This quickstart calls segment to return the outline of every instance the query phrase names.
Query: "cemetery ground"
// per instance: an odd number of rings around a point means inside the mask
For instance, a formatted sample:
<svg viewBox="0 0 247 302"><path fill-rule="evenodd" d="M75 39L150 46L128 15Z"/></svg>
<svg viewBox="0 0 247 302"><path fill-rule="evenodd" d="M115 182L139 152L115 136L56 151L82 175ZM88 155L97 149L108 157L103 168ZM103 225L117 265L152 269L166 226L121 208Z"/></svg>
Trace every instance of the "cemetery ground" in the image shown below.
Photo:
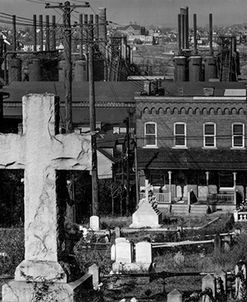
<svg viewBox="0 0 247 302"><path fill-rule="evenodd" d="M101 221L103 229L109 230L108 243L104 237L98 237L93 233L89 233L87 239L79 233L74 238L74 254L73 265L70 259L63 259L62 266L70 275L72 280L86 272L88 267L94 263L100 267L102 287L95 295L95 301L119 301L123 298L135 297L142 301L164 301L165 294L177 289L187 298L192 292L201 290L201 281L204 274L224 270L231 273L239 259L247 260L247 226L243 223L234 223L232 215L228 214L221 215L216 213L199 217L180 217L168 216L164 217L162 227L167 231L161 230L143 229L134 231L129 229L131 217L102 217ZM188 273L197 272L203 274L192 276L174 276L167 278L150 279L146 277L136 278L128 278L108 277L112 267L110 248L115 238L114 228L120 227L121 235L134 243L147 240L153 243L174 242L189 240L202 240L213 238L216 234L231 232L237 229L241 229L241 234L235 236L230 245L219 250L212 244L205 244L194 246L186 245L178 247L153 248L153 260L156 272ZM24 259L24 232L22 227L4 228L0 230L0 269L2 284L9 280L13 276L16 266ZM179 233L176 226L181 226ZM96 242L102 244L97 247Z"/></svg>

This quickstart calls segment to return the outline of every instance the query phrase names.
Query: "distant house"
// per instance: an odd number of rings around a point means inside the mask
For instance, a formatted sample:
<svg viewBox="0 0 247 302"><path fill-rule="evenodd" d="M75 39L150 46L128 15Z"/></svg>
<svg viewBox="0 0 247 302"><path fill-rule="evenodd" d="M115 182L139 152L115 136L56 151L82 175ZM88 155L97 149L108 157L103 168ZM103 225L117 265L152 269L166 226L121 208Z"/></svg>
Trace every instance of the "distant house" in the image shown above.
<svg viewBox="0 0 247 302"><path fill-rule="evenodd" d="M118 31L128 36L133 35L146 35L147 33L147 29L146 31L145 27L135 24L130 24L122 27L118 27L117 30Z"/></svg>
<svg viewBox="0 0 247 302"><path fill-rule="evenodd" d="M141 35L131 35L127 37L128 44L138 44L153 45L154 43L154 38L153 36Z"/></svg>
<svg viewBox="0 0 247 302"><path fill-rule="evenodd" d="M246 149L247 143L246 133L247 125L246 119L247 105L246 87L245 83L223 82L201 82L195 83L185 82L169 83L165 81L163 85L164 91L164 96L150 95L146 94L135 97L136 103L136 125L138 164L139 173L143 175L156 192L160 202L160 206L167 204L189 204L192 192L195 201L207 204L214 202L230 211L247 198L247 153ZM144 189L144 177L141 181L141 189Z"/></svg>

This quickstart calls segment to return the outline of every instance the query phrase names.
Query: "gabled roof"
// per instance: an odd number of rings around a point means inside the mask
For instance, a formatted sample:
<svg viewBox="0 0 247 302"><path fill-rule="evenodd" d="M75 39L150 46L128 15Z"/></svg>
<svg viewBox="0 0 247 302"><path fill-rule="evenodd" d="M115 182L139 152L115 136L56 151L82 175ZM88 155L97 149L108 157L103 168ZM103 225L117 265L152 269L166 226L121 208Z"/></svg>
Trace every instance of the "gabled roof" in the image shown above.
<svg viewBox="0 0 247 302"><path fill-rule="evenodd" d="M134 24L131 24L124 26L116 28L119 30L126 30L131 27L135 30L140 30L142 27L140 25Z"/></svg>

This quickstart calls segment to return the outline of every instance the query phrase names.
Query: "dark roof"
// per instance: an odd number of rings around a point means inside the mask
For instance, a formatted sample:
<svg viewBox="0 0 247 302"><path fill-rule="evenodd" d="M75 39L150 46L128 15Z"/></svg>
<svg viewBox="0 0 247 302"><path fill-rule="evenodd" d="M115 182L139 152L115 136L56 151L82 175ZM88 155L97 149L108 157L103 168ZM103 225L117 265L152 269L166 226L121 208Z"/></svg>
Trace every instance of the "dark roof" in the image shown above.
<svg viewBox="0 0 247 302"><path fill-rule="evenodd" d="M14 102L21 102L22 96L31 93L54 93L60 97L61 102L64 102L65 90L64 86L64 82L54 81L55 82L47 81L30 82L24 81L26 82L12 82L10 85L3 88L2 91L10 94L9 98L4 99L7 101ZM134 97L135 93L138 89L134 83L128 81L116 82L110 82L97 81L95 84L95 94L96 102L115 102L113 103L122 102L134 102ZM89 86L88 82L73 82L72 91L73 103L87 102L89 93Z"/></svg>
<svg viewBox="0 0 247 302"><path fill-rule="evenodd" d="M225 89L246 89L247 87L247 83L241 82L187 82L177 82L163 81L161 86L165 88L165 96L204 96L204 88L214 88L214 96L223 96L224 94Z"/></svg>
<svg viewBox="0 0 247 302"><path fill-rule="evenodd" d="M138 163L138 167L141 169L185 169L208 170L247 170L247 151L243 150L220 149L218 150L192 149L171 149L161 148L159 149L138 149L137 153Z"/></svg>
<svg viewBox="0 0 247 302"><path fill-rule="evenodd" d="M95 82L96 114L96 120L98 121L110 123L118 123L123 121L128 115L128 111L130 107L135 107L135 103L134 96L137 89L135 85L131 82ZM9 93L9 97L4 96L4 117L21 117L22 113L21 102L23 96L30 93L52 93L59 96L61 104L63 104L65 97L64 82L45 82L41 81L39 82L12 82L10 85L3 88L1 92ZM89 123L89 106L88 104L89 86L88 82L74 82L72 88L73 110L73 123ZM64 118L64 109L61 105L61 117Z"/></svg>

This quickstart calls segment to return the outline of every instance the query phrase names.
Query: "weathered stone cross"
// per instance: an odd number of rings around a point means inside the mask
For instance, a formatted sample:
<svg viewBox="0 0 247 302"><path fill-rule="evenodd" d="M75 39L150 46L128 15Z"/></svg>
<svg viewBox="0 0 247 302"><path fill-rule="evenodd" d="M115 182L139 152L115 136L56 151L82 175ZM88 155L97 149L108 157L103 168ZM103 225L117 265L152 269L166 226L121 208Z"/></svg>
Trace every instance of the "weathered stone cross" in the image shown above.
<svg viewBox="0 0 247 302"><path fill-rule="evenodd" d="M70 134L56 134L56 120L58 107L56 96L49 94L43 95L28 95L23 97L23 135L11 134L0 134L0 169L25 169L24 195L25 213L25 260L17 267L15 275L15 282L22 281L41 281L46 280L54 282L67 283L66 275L58 262L57 251L58 253L58 224L57 220L58 206L56 200L56 170L90 170L91 163L90 136L83 136L74 133ZM7 297L10 293L10 287L3 288L3 301L14 301ZM11 290L17 291L12 286ZM22 301L21 297L16 301Z"/></svg>

